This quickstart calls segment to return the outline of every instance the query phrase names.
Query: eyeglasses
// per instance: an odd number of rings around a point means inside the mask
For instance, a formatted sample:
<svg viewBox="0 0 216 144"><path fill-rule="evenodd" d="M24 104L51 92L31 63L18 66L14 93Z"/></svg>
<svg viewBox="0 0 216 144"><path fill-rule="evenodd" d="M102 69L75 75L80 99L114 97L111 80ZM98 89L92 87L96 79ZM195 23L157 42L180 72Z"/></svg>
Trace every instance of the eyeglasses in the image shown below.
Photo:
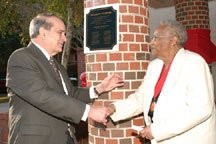
<svg viewBox="0 0 216 144"><path fill-rule="evenodd" d="M153 40L157 40L161 38L167 38L172 36L164 36L166 35L162 36L164 35L158 36L153 35L153 37L151 37L151 42Z"/></svg>

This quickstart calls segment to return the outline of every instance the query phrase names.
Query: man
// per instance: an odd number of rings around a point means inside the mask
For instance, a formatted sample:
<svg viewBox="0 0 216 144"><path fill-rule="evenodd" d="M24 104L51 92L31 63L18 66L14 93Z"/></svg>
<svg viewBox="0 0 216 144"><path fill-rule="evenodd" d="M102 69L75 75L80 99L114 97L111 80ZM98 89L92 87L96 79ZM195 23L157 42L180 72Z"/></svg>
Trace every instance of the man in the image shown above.
<svg viewBox="0 0 216 144"><path fill-rule="evenodd" d="M187 39L187 34L185 29L178 21L162 21L156 29L153 35L153 37L150 43L152 54L155 58L149 65L143 82L136 92L130 95L127 99L113 103L109 106L111 117L114 121L118 121L124 119L134 116L143 112L146 125L138 134L143 138L151 140L151 144L206 144L204 143L212 144L216 144L216 114L214 102L213 83L212 77L208 66L204 59L199 55L184 49L183 47Z"/></svg>
<svg viewBox="0 0 216 144"><path fill-rule="evenodd" d="M45 13L37 16L31 21L29 30L31 41L27 47L16 50L10 57L8 61L7 76L8 95L10 98L9 121L9 144L66 144L67 141L73 144L76 140L73 134L74 133L72 124L82 121L86 121L87 117L92 119L98 122L105 123L107 122L106 117L108 112L106 107L100 107L90 106L85 103L89 103L100 94L111 90L116 87L123 85L122 80L118 75L113 74L104 79L100 84L93 88L87 89L73 87L64 68L53 58L56 54L62 52L62 48L66 40L65 33L65 26L62 20L55 15L49 13ZM67 130L70 123L70 136L68 141L68 131Z"/></svg>

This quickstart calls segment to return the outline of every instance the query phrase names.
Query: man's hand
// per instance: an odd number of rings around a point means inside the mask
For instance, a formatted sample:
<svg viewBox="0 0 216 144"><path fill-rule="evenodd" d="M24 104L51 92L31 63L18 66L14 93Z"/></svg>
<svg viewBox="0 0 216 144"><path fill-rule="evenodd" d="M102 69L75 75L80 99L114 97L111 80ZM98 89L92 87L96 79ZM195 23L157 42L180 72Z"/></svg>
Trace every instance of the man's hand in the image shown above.
<svg viewBox="0 0 216 144"><path fill-rule="evenodd" d="M107 107L99 106L91 106L90 109L88 116L88 117L97 122L102 123L105 125L106 125L108 121L107 118L108 114L109 116L109 112Z"/></svg>
<svg viewBox="0 0 216 144"><path fill-rule="evenodd" d="M110 104L107 108L108 108L108 114L109 116L113 114L116 110L114 104Z"/></svg>
<svg viewBox="0 0 216 144"><path fill-rule="evenodd" d="M123 82L122 76L121 78L118 74L114 74L114 73L108 76L99 84L95 87L97 92L98 93L100 94L105 92L110 91L115 88L118 87L123 86L124 84L124 80Z"/></svg>

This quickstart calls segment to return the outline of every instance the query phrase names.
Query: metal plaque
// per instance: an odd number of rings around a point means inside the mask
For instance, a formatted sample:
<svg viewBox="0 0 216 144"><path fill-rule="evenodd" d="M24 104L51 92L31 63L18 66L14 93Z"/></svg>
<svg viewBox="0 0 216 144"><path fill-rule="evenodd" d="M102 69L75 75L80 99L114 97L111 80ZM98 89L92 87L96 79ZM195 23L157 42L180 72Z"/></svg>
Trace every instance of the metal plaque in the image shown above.
<svg viewBox="0 0 216 144"><path fill-rule="evenodd" d="M86 45L91 51L98 50L109 50L113 48L116 45L117 41L117 13L115 9L111 6L110 7L100 8L90 10L90 11L86 16Z"/></svg>

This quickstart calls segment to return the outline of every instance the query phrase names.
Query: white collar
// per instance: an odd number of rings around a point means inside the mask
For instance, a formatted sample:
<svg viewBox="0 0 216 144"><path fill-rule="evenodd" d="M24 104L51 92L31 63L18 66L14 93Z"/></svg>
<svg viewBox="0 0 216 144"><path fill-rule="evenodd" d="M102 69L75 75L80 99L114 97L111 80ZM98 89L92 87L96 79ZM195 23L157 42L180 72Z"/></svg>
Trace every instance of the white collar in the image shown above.
<svg viewBox="0 0 216 144"><path fill-rule="evenodd" d="M46 50L39 45L33 41L31 42L36 45L37 49L38 47L40 51L41 49L41 51L45 56L48 60L50 60L50 56Z"/></svg>

